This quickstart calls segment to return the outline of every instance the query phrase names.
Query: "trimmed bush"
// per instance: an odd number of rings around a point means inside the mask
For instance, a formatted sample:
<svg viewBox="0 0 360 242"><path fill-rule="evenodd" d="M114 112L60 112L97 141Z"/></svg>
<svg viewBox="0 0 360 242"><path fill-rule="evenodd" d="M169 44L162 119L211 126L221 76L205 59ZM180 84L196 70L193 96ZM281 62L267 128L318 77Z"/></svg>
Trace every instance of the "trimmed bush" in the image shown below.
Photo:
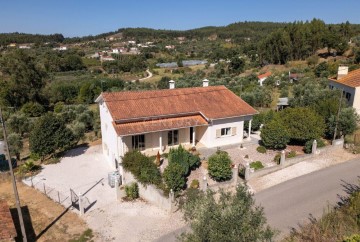
<svg viewBox="0 0 360 242"><path fill-rule="evenodd" d="M175 162L180 164L182 166L183 170L183 175L186 176L188 175L190 170L192 170L196 168L200 165L200 158L198 155L194 155L189 152L186 150L180 145L178 148L170 149L168 156L169 163Z"/></svg>
<svg viewBox="0 0 360 242"><path fill-rule="evenodd" d="M195 189L199 188L199 181L196 179L192 180L192 181L190 185L190 187Z"/></svg>
<svg viewBox="0 0 360 242"><path fill-rule="evenodd" d="M125 192L128 199L133 200L137 199L139 196L139 191L138 184L135 182L131 183L130 185L126 185L125 188Z"/></svg>
<svg viewBox="0 0 360 242"><path fill-rule="evenodd" d="M304 149L303 149L306 154L308 154L312 153L312 147L314 140L314 139L310 140L305 143ZM325 146L325 144L323 140L321 139L316 139L317 143L317 148L320 148Z"/></svg>
<svg viewBox="0 0 360 242"><path fill-rule="evenodd" d="M231 165L232 162L227 152L223 151L217 151L216 153L209 157L208 163L208 167L209 175L215 180L219 182L219 181L223 181L228 180L232 178L232 174Z"/></svg>
<svg viewBox="0 0 360 242"><path fill-rule="evenodd" d="M257 170L264 168L264 167L261 161L254 161L256 162L251 162L250 164L250 168L254 168L252 169Z"/></svg>
<svg viewBox="0 0 360 242"><path fill-rule="evenodd" d="M256 150L260 153L265 154L267 150L266 149L264 146L258 146Z"/></svg>
<svg viewBox="0 0 360 242"><path fill-rule="evenodd" d="M289 133L286 128L282 123L282 122L276 119L274 119L267 124L262 128L261 135L262 143L263 143L265 147L273 149L281 149L285 148L287 144L290 140L290 136Z"/></svg>
<svg viewBox="0 0 360 242"><path fill-rule="evenodd" d="M122 162L124 169L131 172L139 182L145 185L148 184L160 185L162 181L161 173L155 163L148 157L142 154L140 151L135 150L133 151L127 152L123 158L123 162Z"/></svg>
<svg viewBox="0 0 360 242"><path fill-rule="evenodd" d="M186 179L183 173L183 169L182 165L176 162L172 162L166 167L163 174L165 183L169 191L171 189L175 192L182 190L185 186L186 182Z"/></svg>

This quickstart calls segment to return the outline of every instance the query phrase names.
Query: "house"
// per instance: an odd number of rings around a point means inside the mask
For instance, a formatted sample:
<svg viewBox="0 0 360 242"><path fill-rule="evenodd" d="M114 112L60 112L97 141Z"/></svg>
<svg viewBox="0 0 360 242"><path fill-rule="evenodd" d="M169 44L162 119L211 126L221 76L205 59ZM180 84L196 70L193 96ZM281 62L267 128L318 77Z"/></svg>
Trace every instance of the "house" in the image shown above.
<svg viewBox="0 0 360 242"><path fill-rule="evenodd" d="M0 241L5 241L3 242L11 241L15 241L15 236L16 238L17 234L12 217L10 212L9 207L6 201L0 199Z"/></svg>
<svg viewBox="0 0 360 242"><path fill-rule="evenodd" d="M159 152L168 152L171 147L176 147L181 144L186 147L214 147L242 143L243 137L244 121L249 121L249 130L251 130L251 124L252 116L258 112L239 97L224 86L208 86L208 80L203 80L203 87L185 88L175 89L175 82L171 79L169 90L134 91L103 93L95 100L99 105L100 112L103 152L112 166L117 167L126 152L136 149L153 156Z"/></svg>
<svg viewBox="0 0 360 242"><path fill-rule="evenodd" d="M347 101L349 105L356 109L357 113L360 114L360 69L355 70L350 72L348 72L348 67L344 66L340 66L338 70L338 74L336 78L330 78L329 81L329 87L332 89L338 89L342 90L343 94L343 96Z"/></svg>
<svg viewBox="0 0 360 242"><path fill-rule="evenodd" d="M101 62L106 61L115 61L115 59L111 56L106 56L102 55L101 54L100 59Z"/></svg>
<svg viewBox="0 0 360 242"><path fill-rule="evenodd" d="M284 97L282 98L278 98L277 107L277 111L283 110L284 109L288 107L289 107L289 101L288 97Z"/></svg>
<svg viewBox="0 0 360 242"><path fill-rule="evenodd" d="M258 76L258 81L261 87L262 85L263 87L263 82L270 76L271 76L272 73L271 72L267 72Z"/></svg>

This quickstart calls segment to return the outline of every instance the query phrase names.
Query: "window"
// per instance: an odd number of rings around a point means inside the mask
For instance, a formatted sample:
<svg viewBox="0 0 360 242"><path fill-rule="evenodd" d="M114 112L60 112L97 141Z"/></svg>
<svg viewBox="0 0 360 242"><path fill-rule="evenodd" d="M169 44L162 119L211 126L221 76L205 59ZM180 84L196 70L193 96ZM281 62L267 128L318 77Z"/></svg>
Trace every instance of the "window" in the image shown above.
<svg viewBox="0 0 360 242"><path fill-rule="evenodd" d="M132 149L144 150L145 148L145 135L135 135L137 136L132 136Z"/></svg>
<svg viewBox="0 0 360 242"><path fill-rule="evenodd" d="M222 128L221 131L221 136L227 136L231 135L231 128L229 127L227 128Z"/></svg>
<svg viewBox="0 0 360 242"><path fill-rule="evenodd" d="M168 131L168 144L169 146L178 145L179 143L179 141L178 130L171 130L173 131Z"/></svg>

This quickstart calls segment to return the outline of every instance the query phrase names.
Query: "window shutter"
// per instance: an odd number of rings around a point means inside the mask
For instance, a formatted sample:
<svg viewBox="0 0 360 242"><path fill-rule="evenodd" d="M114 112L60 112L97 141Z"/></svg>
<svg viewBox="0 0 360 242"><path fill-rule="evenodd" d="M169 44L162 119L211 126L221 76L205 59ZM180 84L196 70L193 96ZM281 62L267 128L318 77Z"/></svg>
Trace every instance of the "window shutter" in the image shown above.
<svg viewBox="0 0 360 242"><path fill-rule="evenodd" d="M232 136L236 135L237 129L236 127L232 127L231 130L231 134Z"/></svg>
<svg viewBox="0 0 360 242"><path fill-rule="evenodd" d="M216 132L216 138L220 138L221 136L221 129L217 129Z"/></svg>

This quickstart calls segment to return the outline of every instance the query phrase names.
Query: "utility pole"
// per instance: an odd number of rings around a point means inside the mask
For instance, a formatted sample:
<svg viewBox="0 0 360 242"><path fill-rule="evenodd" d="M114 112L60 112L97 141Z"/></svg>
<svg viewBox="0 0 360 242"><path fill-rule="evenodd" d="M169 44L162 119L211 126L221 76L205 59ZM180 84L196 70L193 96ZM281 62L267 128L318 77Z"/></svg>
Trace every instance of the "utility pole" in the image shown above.
<svg viewBox="0 0 360 242"><path fill-rule="evenodd" d="M344 90L343 91L342 89L339 103L339 107L336 119L335 129L334 132L333 141L335 141L336 137L336 136L338 125L339 118L340 114L342 101Z"/></svg>
<svg viewBox="0 0 360 242"><path fill-rule="evenodd" d="M27 242L26 232L25 231L24 222L21 209L18 191L17 189L16 182L12 166L11 158L8 144L7 137L5 122L3 119L2 111L0 107L0 123L2 124L3 130L4 140L6 148L6 158L7 158L10 171L11 178L14 192L19 219L22 235L23 241L26 242Z"/></svg>

